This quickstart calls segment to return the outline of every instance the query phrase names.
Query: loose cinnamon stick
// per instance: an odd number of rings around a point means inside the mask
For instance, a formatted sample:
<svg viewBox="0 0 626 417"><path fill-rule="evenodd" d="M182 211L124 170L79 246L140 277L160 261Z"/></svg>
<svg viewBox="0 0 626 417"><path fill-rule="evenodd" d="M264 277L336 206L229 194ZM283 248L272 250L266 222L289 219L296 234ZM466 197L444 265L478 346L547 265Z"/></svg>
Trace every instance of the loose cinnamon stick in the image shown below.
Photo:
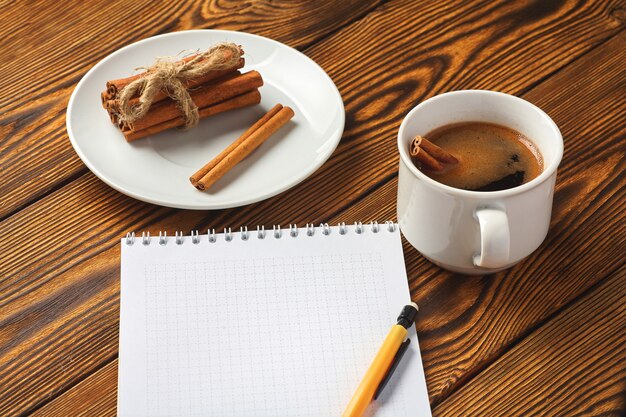
<svg viewBox="0 0 626 417"><path fill-rule="evenodd" d="M107 90L112 96L116 96L118 92L133 81L146 76L148 72L144 70L144 72L133 75L129 77L122 78L108 81L106 84ZM176 62L176 64L183 64L188 62L196 58L198 54L194 54L184 58ZM243 61L240 61L241 66L243 66Z"/></svg>
<svg viewBox="0 0 626 417"><path fill-rule="evenodd" d="M277 104L240 136L237 140L232 143L213 159L201 168L189 178L193 186L197 188L200 180L220 162L247 139L252 134L268 121L284 107L280 104Z"/></svg>
<svg viewBox="0 0 626 417"><path fill-rule="evenodd" d="M281 127L287 123L294 115L293 110L288 107L284 107L262 124L227 155L222 159L205 175L198 181L196 188L200 190L206 190L231 169L259 146Z"/></svg>
<svg viewBox="0 0 626 417"><path fill-rule="evenodd" d="M251 71L217 83L207 84L197 88L190 92L190 96L198 108L203 108L223 101L253 90L263 86L263 80L260 74L256 71ZM167 121L178 117L182 114L174 101L162 101L152 106L146 116L132 123L127 123L126 127L131 130L138 131Z"/></svg>
<svg viewBox="0 0 626 417"><path fill-rule="evenodd" d="M259 91L257 89L218 103L199 109L199 115L200 119L228 111L253 105L260 103L261 97ZM142 130L134 131L121 127L123 135L129 143L147 136L153 135L172 128L183 126L185 123L184 117L181 116L147 128Z"/></svg>
<svg viewBox="0 0 626 417"><path fill-rule="evenodd" d="M412 141L410 147L410 155L421 163L425 169L433 171L441 171L445 168L443 164L455 164L459 162L456 157L418 134Z"/></svg>

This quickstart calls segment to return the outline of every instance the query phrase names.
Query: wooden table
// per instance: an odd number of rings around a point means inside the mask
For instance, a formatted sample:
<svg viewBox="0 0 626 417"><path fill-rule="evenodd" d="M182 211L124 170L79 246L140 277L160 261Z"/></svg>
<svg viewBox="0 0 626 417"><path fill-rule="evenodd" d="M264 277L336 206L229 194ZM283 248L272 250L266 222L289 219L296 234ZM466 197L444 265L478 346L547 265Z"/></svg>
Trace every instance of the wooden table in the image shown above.
<svg viewBox="0 0 626 417"><path fill-rule="evenodd" d="M494 275L466 277L446 272L425 260L405 242L404 249L412 297L421 307L417 327L434 415L624 415L626 411L626 247L624 175L626 92L626 6L623 1L484 1L414 0L317 2L309 1L88 1L65 4L50 0L5 2L0 9L2 46L0 76L0 196L0 415L115 415L119 316L119 238L130 231L184 230L296 223L345 222L395 219L397 176L396 132L405 113L419 102L444 91L473 88L498 90L522 97L543 108L559 125L565 139L565 154L559 169L550 233L541 247L514 268ZM236 209L209 211L174 210L136 201L109 188L88 170L72 149L65 128L65 111L72 89L90 67L121 46L161 33L200 28L241 30L274 38L304 52L326 70L340 90L346 106L346 131L331 159L302 184L269 200Z"/></svg>

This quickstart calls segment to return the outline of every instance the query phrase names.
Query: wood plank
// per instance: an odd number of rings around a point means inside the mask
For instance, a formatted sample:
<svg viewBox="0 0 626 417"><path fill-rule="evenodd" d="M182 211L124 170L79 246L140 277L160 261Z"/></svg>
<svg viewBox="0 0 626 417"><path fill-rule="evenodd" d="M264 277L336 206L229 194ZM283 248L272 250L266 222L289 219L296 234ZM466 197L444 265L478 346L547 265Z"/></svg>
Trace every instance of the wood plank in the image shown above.
<svg viewBox="0 0 626 417"><path fill-rule="evenodd" d="M258 0L241 2L147 1L112 1L98 0L73 3L71 7L58 7L55 1L47 0L28 5L23 2L9 2L1 11L0 35L3 39L3 64L0 70L0 132L0 165L3 180L0 184L0 219L86 171L85 167L74 152L69 142L65 128L65 110L71 92L84 73L105 56L122 46L153 35L174 31L204 28L238 30L270 37L297 48L303 48L335 31L346 24L359 18L380 4L382 0L327 2Z"/></svg>
<svg viewBox="0 0 626 417"><path fill-rule="evenodd" d="M565 155L559 170L550 231L546 240L536 252L511 270L489 277L460 277L443 272L422 257L405 242L405 258L413 298L420 306L421 314L418 329L432 404L437 404L464 384L466 380L492 362L523 335L618 267L626 249L626 209L623 205L626 181L623 175L626 149L626 124L618 120L626 103L626 71L621 64L626 57L626 53L621 46L626 42L625 32L522 96L551 114L565 137ZM397 181L395 177L333 220L395 218L395 204Z"/></svg>
<svg viewBox="0 0 626 417"><path fill-rule="evenodd" d="M3 19L0 27L9 64L0 69L0 87L6 92L0 100L0 108L7 111L20 107L28 101L44 97L65 84L73 83L92 65L121 46L157 34L182 30L207 28L245 31L274 38L291 46L302 48L324 37L348 23L359 18L380 4L380 1L347 1L340 4L314 4L304 1L297 2L261 0L229 4L220 3L200 4L189 1L172 3L167 1L125 1L111 2L100 0L59 8L52 0L43 0L30 7L18 2L7 4L2 13L11 19ZM20 97L20 101L11 100L12 95ZM142 13L147 7L151 13ZM23 62L29 62L30 66L23 66Z"/></svg>
<svg viewBox="0 0 626 417"><path fill-rule="evenodd" d="M623 198L623 140L626 129L623 123L606 123L616 120L622 106L620 89L615 88L623 77L624 33L529 92L525 97L545 109L559 124L566 140L566 155L557 185L551 230L547 239L539 250L510 271L487 277L461 277L447 273L432 265L405 243L405 256L413 299L420 304L421 314L417 324L432 403L437 404L460 387L463 383L488 365L532 329L615 269L625 246L623 228L614 222L624 217ZM378 187L366 190L362 199L347 209L329 217L320 219L330 223L394 219L397 180L395 176ZM51 283L41 286L55 293L54 304L62 307L67 290L62 287L78 280L86 274L81 266L89 267L92 261L84 261L53 278L57 288ZM95 258L96 265L105 264L107 270L88 276L94 286L106 276L117 274L117 248L113 248L114 254L104 251ZM89 376L79 386L90 391L92 383L109 397L117 390L114 382L106 384ZM90 305L89 309L107 329L118 325L118 315L100 314ZM115 354L118 340L115 335L112 341L100 345L103 360ZM300 216L302 212L287 211L276 215L285 220ZM80 317L85 311L67 306L67 316ZM45 324L32 322L32 334L41 334ZM103 297L114 296L118 284L111 289L103 289ZM85 346L92 342L88 332L82 335ZM114 399L105 408L114 412ZM64 403L71 390L57 400ZM32 311L27 304L16 310ZM277 210L282 204L264 207ZM43 305L35 309L41 314ZM47 367L57 366L48 362Z"/></svg>
<svg viewBox="0 0 626 417"><path fill-rule="evenodd" d="M70 184L0 224L1 247L15 247L8 256L0 260L1 281L0 318L0 383L10 388L0 394L0 411L13 410L24 411L39 406L49 398L75 384L114 356L117 348L117 311L107 303L117 303L119 256L116 239L127 230L185 230L227 225L287 223L335 219L348 204L357 201L361 204L370 200L362 200L380 181L393 177L397 166L394 137L397 123L410 104L401 100L387 108L380 108L382 102L353 104L347 102L349 115L378 110L381 117L367 122L353 117L339 152L315 176L291 192L245 208L208 213L170 210L140 203L112 191L89 174ZM430 266L430 274L411 281L414 295L419 288L420 302L432 302L423 323L426 340L440 341L446 346L446 334L463 335L461 324L466 316L470 318L471 327L490 304L480 309L473 307L477 300L490 302L499 292L499 280L493 277L470 279L463 282ZM613 166L617 161L606 157L619 149L619 141L610 135L604 148L598 145L605 134L623 135L623 126L597 126L586 148L578 151L584 156L591 155L590 166L603 168L601 177L593 182L584 176L572 194L580 199L587 190L597 192L593 208L608 207L595 216L586 206L574 205L583 214L582 219L605 219L615 208L615 194L621 185ZM462 356L453 368L445 368L451 361L433 365L446 377L434 381L434 400L442 398L476 367L464 366L469 357ZM610 72L599 78L609 83L599 92L606 117L614 117L618 100L615 89L609 89L622 75ZM575 128L579 128L581 106L593 107L586 99L595 96L582 88L586 95L569 94L577 100L573 109L569 104L564 108L579 117L570 120L565 112L563 117ZM517 67L493 81L492 89L505 84L516 74L530 85L539 79ZM616 72L618 46L610 42L602 51L604 70ZM442 53L465 56L467 45L459 41L441 45ZM503 322L495 322L499 325L488 338L508 340L509 332ZM587 262L583 266L592 272L607 273L612 265ZM585 282L575 281L565 287L564 294L571 297ZM557 58L546 63L546 71L534 74L541 77L560 65ZM412 254L407 263L410 271L415 273L421 258ZM37 236L26 244L15 240L13 236ZM377 68L377 76L389 83L385 68ZM444 319L435 313L446 308L452 313ZM72 341L73 356L66 356L68 339ZM587 63L585 77L598 70ZM352 36L358 37L365 28L360 23ZM499 350L494 341L487 352L492 355ZM558 87L552 86L541 93L549 95ZM550 269L538 269L538 276L549 273ZM487 12L485 22L497 19ZM384 15L376 17L388 22L392 17ZM565 103L553 102L556 111ZM470 59L466 71L477 64ZM58 329L69 329L67 333L57 335ZM505 320L518 320L519 316L507 316ZM584 249L587 241L581 240L578 247ZM455 75L451 72L441 75L450 79ZM373 87L361 86L363 94ZM485 364L487 354L476 363ZM471 345L481 352L485 346ZM453 25L449 32L459 35ZM614 236L608 243L619 243ZM595 67L599 58L593 54ZM338 76L346 86L348 80ZM422 39L418 32L413 39ZM366 24L378 24L376 19Z"/></svg>
<svg viewBox="0 0 626 417"><path fill-rule="evenodd" d="M69 415L68 411L71 410L71 416L116 416L117 396L116 390L111 390L110 387L117 385L117 372L118 362L116 358L94 373L86 380L81 382L61 396L56 398L41 408L32 413L30 417L48 417Z"/></svg>
<svg viewBox="0 0 626 417"><path fill-rule="evenodd" d="M623 28L616 0L583 3L505 2L467 2L460 8L453 0L421 2L393 1L355 26L340 31L330 40L305 51L332 75L348 105L346 140L357 134L371 136L394 128L402 111L435 92L461 88L490 88L518 94L531 84L548 75ZM225 9L218 14L212 4L210 14L191 3L150 3L150 21L136 20L137 7L146 7L140 3L103 2L102 9L105 16L120 16L111 27L96 24L103 15L90 13L86 3L69 18L69 25L48 25L40 29L42 33L55 28L41 48L68 51L64 46L68 39L73 39L68 57L55 52L54 59L45 65L33 57L33 74L0 69L0 79L7 79L10 93L4 97L20 97L19 101L0 103L0 135L5 138L0 144L0 166L10 167L3 175L0 192L5 197L0 204L0 219L87 171L72 150L64 126L65 107L74 85L89 67L117 47L138 39L167 31L202 27L246 29L301 47L310 43L354 17L371 9L372 3L357 7L350 2L328 3L332 11L318 10L309 2L282 4L275 9L263 3L248 7L240 3L244 11ZM27 43L37 56L42 54L36 38L28 38ZM9 50L15 51L17 45L9 45ZM378 115L376 122L371 121L372 115ZM53 14L52 19L66 18ZM219 15L216 21L208 16ZM56 158L47 157L53 151Z"/></svg>
<svg viewBox="0 0 626 417"><path fill-rule="evenodd" d="M363 104L360 97L355 97L352 101L347 103L348 115L347 133L333 159L327 164L311 179L291 192L305 201L316 201L320 204L309 206L308 213L316 213L316 217L302 213L296 215L292 214L284 219L292 222L321 221L327 214L321 216L317 213L332 213L344 205L356 199L373 184L394 174L396 169L395 143L394 138L398 123L407 108L411 107L412 101L401 102L381 113L377 103L367 111L372 113L379 112L381 117L367 123L359 121L355 115L359 113ZM97 230L97 222L88 230L99 235L107 232L112 224L124 224L124 230L134 229L136 224L126 219L128 211L123 209L124 205L131 204L138 220L156 211L162 215L166 212L147 204L139 205L125 197L95 184L88 173L85 178L63 191L65 196L49 201L65 201L68 195L81 194L84 198L74 198L75 204L81 204L82 213L74 213L72 206L66 208L73 213L62 214L62 218L71 218L80 217L83 224L91 223L93 215L97 213L111 213L105 218L110 219ZM465 53L471 60L473 52L468 50L463 37L457 32L465 28L468 19L476 18L475 13L486 20L485 26L494 26L502 20L502 16L518 16L520 11L507 4L500 10L493 10L486 16L481 8L464 11L457 8L459 30L452 25L446 26L446 33L455 43L447 39L434 38L439 42L441 50L438 54L460 56ZM227 220L224 216L205 220L201 227L212 225L219 228L229 225L236 226L247 223L281 221L281 215L269 219L265 216L250 217L254 211L265 212L274 205L289 206L289 195L285 194L258 205L252 205L229 214ZM53 259L48 255L59 246L48 246L49 251L42 251L40 256L31 257L17 256L1 267L16 273L26 273L40 268L44 259L47 266ZM41 216L36 208L19 215L15 220L2 223L2 227L21 229L23 233L37 233L37 229L55 227L55 236L59 236L64 232L60 228L66 225L53 226L42 219L40 224L33 223L26 215ZM522 79L527 79L530 85L533 76L544 76L546 72L531 71L525 66L519 66L503 76L492 80L492 88L497 88L501 85L506 86L515 75ZM369 33L384 29L388 24L375 20L370 22L373 29L359 25L352 36L356 38L363 35L363 30ZM414 2L404 6L407 10L394 8L390 9L390 18L397 18L396 14L404 14L413 12ZM423 11L424 24L437 18L439 9L434 8ZM364 69L359 70L351 77L338 75L337 80L344 84L355 78L359 78L368 67L366 64ZM548 15L544 26L549 26L557 20L561 23L572 16ZM62 264L74 256L71 247L61 253L57 264ZM437 48L432 49L416 58L415 65L426 64L430 53L434 53ZM560 58L544 64L544 71L556 68L563 63ZM343 32L327 41L332 44L344 39L349 35ZM197 221L192 220L186 223L180 223L174 228L186 230ZM386 71L379 69L377 74L384 82L388 82L388 75ZM352 178L350 183L336 184L336 178ZM413 37L420 42L432 36L428 32L423 38L414 33ZM361 95L375 89L367 85L360 88ZM470 60L462 70L470 69L477 64ZM84 248L84 241L75 239L76 247ZM492 70L498 73L504 72L495 65ZM378 126L380 119L385 120L384 126ZM534 38L540 35L531 33L527 37ZM411 75L419 80L420 73ZM343 95L353 94L352 88ZM114 218L114 212L124 217ZM189 214L194 219L198 219L197 214ZM369 132L361 131L367 125ZM601 5L597 7L602 9L610 6ZM579 27L575 22L569 21L573 26ZM452 78L455 74L451 71L448 77ZM49 218L50 222L57 223L55 219ZM523 50L515 45L517 52ZM480 77L489 77L488 72ZM320 58L326 56L320 51ZM424 90L424 94L430 94L430 91ZM93 199L92 195L103 197ZM524 33L523 26L518 32ZM564 43L563 39L554 42ZM569 39L574 43L578 39ZM591 19L585 14L584 19ZM389 122L390 117L396 122ZM318 197L323 192L322 200ZM389 18L379 20L386 22ZM370 70L370 76L375 72ZM23 289L28 290L28 284ZM0 304L6 300L0 299ZM94 188L87 188L92 184ZM21 251L22 255L28 251ZM362 175L366 172L371 175ZM171 210L167 213L176 213Z"/></svg>
<svg viewBox="0 0 626 417"><path fill-rule="evenodd" d="M623 416L626 412L626 309L626 268L623 267L589 294L574 303L522 340L513 348L434 410L433 416L487 415L526 416L531 415L572 416L576 415L595 416Z"/></svg>
<svg viewBox="0 0 626 417"><path fill-rule="evenodd" d="M625 387L620 382L626 380L626 346L624 322L626 322L626 270L623 266L598 288L560 313L522 340L518 344L434 410L434 416L483 415L590 415L622 415L626 412ZM33 413L33 417L64 415L71 409L73 415L88 415L115 416L116 410L117 358L74 387ZM572 367L572 357L576 361Z"/></svg>

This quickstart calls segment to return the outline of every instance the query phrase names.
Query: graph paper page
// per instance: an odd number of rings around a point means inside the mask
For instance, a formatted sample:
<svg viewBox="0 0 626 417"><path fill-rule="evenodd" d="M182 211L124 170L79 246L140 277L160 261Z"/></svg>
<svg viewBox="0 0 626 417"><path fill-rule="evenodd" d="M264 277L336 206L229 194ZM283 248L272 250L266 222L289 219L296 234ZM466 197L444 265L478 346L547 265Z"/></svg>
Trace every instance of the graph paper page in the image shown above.
<svg viewBox="0 0 626 417"><path fill-rule="evenodd" d="M179 246L172 237L162 246L155 237L145 246L139 237L132 246L122 243L121 300L118 405L119 416L266 416L313 417L341 415L383 340L402 308L410 299L399 232L382 227L376 234L367 226L360 235L351 226L343 236L335 226L325 236L318 227L312 237L302 228L296 238L284 231L279 239L270 232L261 240L254 231L246 241L236 232L228 242L222 233L212 243L205 234L196 245L187 236ZM378 417L431 416L417 338L412 326L410 347L382 396L369 407L368 415Z"/></svg>

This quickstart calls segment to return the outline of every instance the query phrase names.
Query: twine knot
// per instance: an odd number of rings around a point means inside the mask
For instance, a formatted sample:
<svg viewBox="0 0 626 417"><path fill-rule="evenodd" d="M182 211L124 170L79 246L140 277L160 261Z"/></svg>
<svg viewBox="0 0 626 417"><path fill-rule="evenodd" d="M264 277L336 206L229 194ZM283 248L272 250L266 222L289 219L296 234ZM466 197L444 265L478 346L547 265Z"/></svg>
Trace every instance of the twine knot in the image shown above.
<svg viewBox="0 0 626 417"><path fill-rule="evenodd" d="M235 67L239 62L243 53L240 47L233 43L221 43L215 45L205 52L199 54L187 62L174 62L172 57L157 58L154 64L146 70L146 76L132 82L122 89L119 95L119 101L120 113L122 120L131 123L145 116L153 103L155 95L160 91L164 91L179 107L185 120L184 128L196 127L199 120L198 109L185 86L186 81L202 76L211 71L227 69ZM130 100L139 94L138 100Z"/></svg>

